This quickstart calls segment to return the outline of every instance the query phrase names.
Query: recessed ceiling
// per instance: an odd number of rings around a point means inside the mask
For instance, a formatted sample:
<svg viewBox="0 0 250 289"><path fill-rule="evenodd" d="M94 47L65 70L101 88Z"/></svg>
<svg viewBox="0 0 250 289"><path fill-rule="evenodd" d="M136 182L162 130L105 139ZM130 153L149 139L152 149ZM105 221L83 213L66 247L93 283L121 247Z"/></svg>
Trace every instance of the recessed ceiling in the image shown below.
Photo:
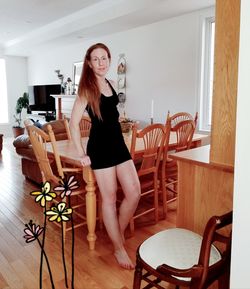
<svg viewBox="0 0 250 289"><path fill-rule="evenodd" d="M0 18L0 47L5 55L19 55L26 56L31 54L34 49L46 45L54 46L68 41L73 42L78 42L84 39L89 39L104 35L109 34L144 25L172 17L193 11L209 7L215 5L215 0L70 0L27 0L23 1L17 0L5 0L1 1Z"/></svg>

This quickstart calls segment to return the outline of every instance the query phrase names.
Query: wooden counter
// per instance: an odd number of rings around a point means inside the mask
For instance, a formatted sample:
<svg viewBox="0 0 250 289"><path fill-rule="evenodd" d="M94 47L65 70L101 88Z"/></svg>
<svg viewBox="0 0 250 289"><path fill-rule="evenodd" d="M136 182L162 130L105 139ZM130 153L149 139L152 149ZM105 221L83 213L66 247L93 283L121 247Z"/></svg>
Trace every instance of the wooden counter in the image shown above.
<svg viewBox="0 0 250 289"><path fill-rule="evenodd" d="M209 218L213 215L219 215L232 210L233 190L233 185L234 171L232 166L223 166L209 162L210 146L203 146L201 147L181 152L171 155L171 158L177 160L178 166L178 181L177 216L177 226L190 229L202 235L205 226Z"/></svg>
<svg viewBox="0 0 250 289"><path fill-rule="evenodd" d="M177 153L171 155L171 159L172 158L176 160L180 160L184 162L187 162L211 168L212 167L215 169L217 169L226 171L231 172L235 171L233 166L219 164L217 163L213 163L209 161L210 155L210 145L204 145L206 146L201 146L201 147L188 150Z"/></svg>

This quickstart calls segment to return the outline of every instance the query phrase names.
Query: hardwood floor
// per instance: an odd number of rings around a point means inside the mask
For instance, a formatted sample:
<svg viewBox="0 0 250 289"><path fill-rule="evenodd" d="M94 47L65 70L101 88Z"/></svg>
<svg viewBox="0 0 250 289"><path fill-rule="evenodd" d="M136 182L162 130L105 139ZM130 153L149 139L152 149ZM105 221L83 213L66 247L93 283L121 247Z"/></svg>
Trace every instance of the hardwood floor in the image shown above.
<svg viewBox="0 0 250 289"><path fill-rule="evenodd" d="M4 141L2 154L0 157L0 288L5 289L39 289L39 283L40 249L36 241L29 244L25 243L24 236L24 224L29 222L30 219L37 223L43 224L43 215L42 210L34 201L33 197L30 196L30 192L39 187L24 178L21 172L20 158L16 153L12 143L13 139L5 137ZM122 269L118 266L112 254L112 246L106 234L105 230L99 230L97 226L97 236L96 249L93 251L89 251L86 239L86 229L81 228L75 229L75 289L131 289L133 280L134 270L130 271ZM65 289L63 269L61 254L61 238L59 229L54 225L50 223L48 227L45 246L45 250L49 259L56 289ZM141 226L136 228L134 236L126 240L126 247L131 258L135 261L136 249L141 242L151 235L166 228L175 226L176 218L176 212L174 208L169 210L168 219L160 221L157 225L153 225ZM66 236L65 248L68 273L71 275L70 266L71 259L70 257L71 243L70 234ZM51 288L49 276L44 262L43 284L43 288L47 289ZM71 288L70 279L69 281L69 288Z"/></svg>

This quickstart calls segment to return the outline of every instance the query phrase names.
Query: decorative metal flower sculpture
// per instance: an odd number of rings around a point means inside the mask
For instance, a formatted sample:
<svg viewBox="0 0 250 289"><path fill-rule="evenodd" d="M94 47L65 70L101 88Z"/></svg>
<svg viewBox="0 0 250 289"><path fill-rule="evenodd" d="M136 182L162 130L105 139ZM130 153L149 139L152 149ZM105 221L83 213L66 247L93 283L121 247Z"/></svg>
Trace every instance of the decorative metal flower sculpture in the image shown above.
<svg viewBox="0 0 250 289"><path fill-rule="evenodd" d="M65 222L70 220L70 216L68 216L72 214L72 208L66 208L66 204L65 202L61 202L56 205L57 206L52 206L51 209L45 212L46 215L49 216L49 221L55 221L59 223L61 222L62 238L62 256L64 268L65 280L65 284L68 289L67 272L66 263L65 259L64 244L64 231L62 222Z"/></svg>
<svg viewBox="0 0 250 289"><path fill-rule="evenodd" d="M32 220L30 220L29 224L25 224L26 229L25 227L24 231L26 235L23 237L26 239L26 243L29 243L33 241L38 239L39 235L43 232L43 227L41 227L38 225L34 224Z"/></svg>
<svg viewBox="0 0 250 289"><path fill-rule="evenodd" d="M70 197L72 193L72 191L79 188L79 184L78 183L76 179L75 181L75 176L70 176L69 178L65 177L64 179L60 179L60 182L61 186L58 186L54 188L55 191L60 192L61 192L61 197L63 200L66 196L68 199L68 203L70 207L71 202ZM71 261L72 267L71 276L71 285L73 289L74 287L74 226L73 213L71 216L71 220L72 240L72 246Z"/></svg>
<svg viewBox="0 0 250 289"><path fill-rule="evenodd" d="M44 226L42 227L39 225L34 224L32 220L27 224L25 224L25 230L24 228L25 235L24 237L27 243L37 240L41 248L40 269L40 277L39 281L40 289L42 289L42 283L43 279L42 277L43 257L45 258L49 272L52 289L55 289L52 274L50 267L48 258L44 250L45 245L45 241L46 225L47 215L49 221L54 222L61 223L62 237L61 236L62 250L62 256L64 269L65 281L65 285L68 289L67 272L64 248L64 223L70 220L71 221L72 237L72 248L71 261L72 265L71 276L71 289L74 289L74 233L73 214L73 210L70 206L70 197L73 190L77 189L79 185L74 176L70 176L69 178L60 179L59 186L57 186L53 189L54 191L51 190L51 185L48 181L42 184L40 192L37 190L30 193L31 195L35 197L35 202L40 204L40 205L44 210ZM48 211L47 207L47 203L53 201L57 196L55 191L59 192L62 199L67 198L68 208L66 202L63 201L52 205ZM39 238L40 234L42 237L42 242L40 242Z"/></svg>
<svg viewBox="0 0 250 289"><path fill-rule="evenodd" d="M25 224L24 234L25 232L24 238L26 239L26 243L29 243L35 240L37 240L38 243L41 249L42 255L43 256L44 255L46 261L49 274L52 288L53 289L55 288L52 274L51 269L48 258L44 250L44 244L41 243L38 237L44 232L44 228L39 225L36 225L31 219L29 223L30 224ZM40 262L40 278L39 282L40 286L40 289L42 288L42 282L41 275L42 269L42 262Z"/></svg>
<svg viewBox="0 0 250 289"><path fill-rule="evenodd" d="M52 205L51 210L46 211L45 213L47 216L51 216L49 217L49 221L58 221L56 222L68 221L70 220L70 216L67 215L71 215L73 211L72 208L66 208L66 204L65 202L61 202L56 205L57 206L53 206Z"/></svg>
<svg viewBox="0 0 250 289"><path fill-rule="evenodd" d="M42 187L41 190L42 191L35 191L31 192L32 197L33 196L36 196L35 200L36 202L40 202L40 205L43 207L45 207L46 203L52 201L57 196L56 193L52 192L51 190L51 186L49 182L45 182Z"/></svg>
<svg viewBox="0 0 250 289"><path fill-rule="evenodd" d="M70 196L73 190L79 188L79 185L77 181L76 181L74 176L70 176L69 179L65 178L60 180L60 182L61 186L58 186L54 188L54 191L59 192L61 192L61 196L62 200L65 196Z"/></svg>

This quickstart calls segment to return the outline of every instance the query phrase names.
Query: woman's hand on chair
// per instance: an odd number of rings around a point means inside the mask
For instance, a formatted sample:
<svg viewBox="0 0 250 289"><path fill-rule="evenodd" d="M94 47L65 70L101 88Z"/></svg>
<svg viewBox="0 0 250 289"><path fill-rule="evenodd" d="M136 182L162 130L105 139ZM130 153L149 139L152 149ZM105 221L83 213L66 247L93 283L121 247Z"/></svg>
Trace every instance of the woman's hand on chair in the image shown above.
<svg viewBox="0 0 250 289"><path fill-rule="evenodd" d="M91 163L91 161L88 155L85 155L80 158L80 163L81 161L82 166L89 166Z"/></svg>

